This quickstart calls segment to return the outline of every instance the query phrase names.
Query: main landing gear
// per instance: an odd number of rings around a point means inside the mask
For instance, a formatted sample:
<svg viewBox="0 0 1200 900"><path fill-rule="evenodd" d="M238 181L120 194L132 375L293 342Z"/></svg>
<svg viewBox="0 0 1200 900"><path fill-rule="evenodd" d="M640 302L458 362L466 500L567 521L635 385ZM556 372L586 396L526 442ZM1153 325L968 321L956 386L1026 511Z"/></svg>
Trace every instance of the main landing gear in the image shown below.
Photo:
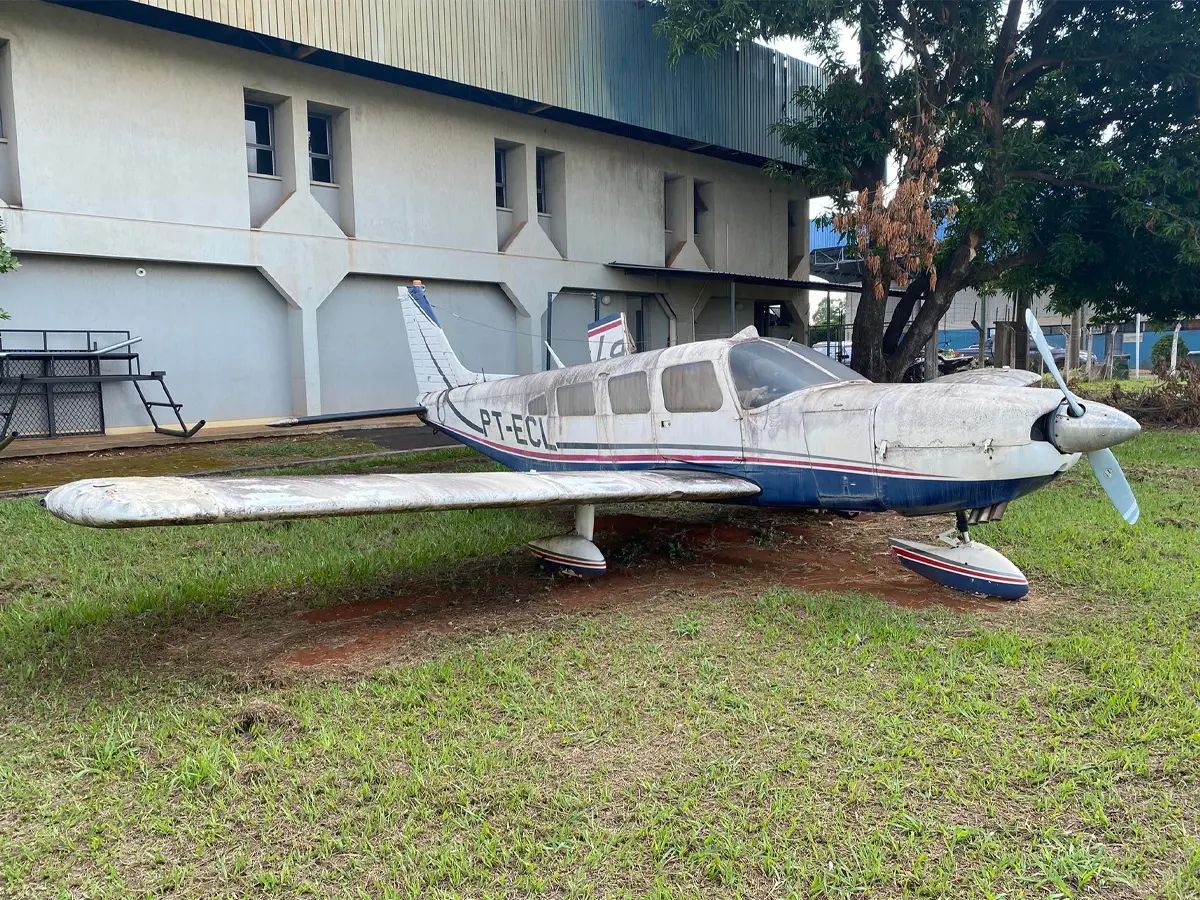
<svg viewBox="0 0 1200 900"><path fill-rule="evenodd" d="M956 590L998 598L1015 600L1024 597L1028 591L1028 582L1022 571L998 551L971 539L968 526L977 522L999 519L1004 510L999 503L996 508L956 512L956 527L939 536L944 547L900 539L892 539L892 549L899 562L912 571L939 584Z"/></svg>
<svg viewBox="0 0 1200 900"><path fill-rule="evenodd" d="M595 507L592 503L576 506L575 533L568 535L563 535L540 539L529 544L530 550L538 557L545 568L582 577L595 577L606 573L606 561L600 550L592 541L594 525Z"/></svg>

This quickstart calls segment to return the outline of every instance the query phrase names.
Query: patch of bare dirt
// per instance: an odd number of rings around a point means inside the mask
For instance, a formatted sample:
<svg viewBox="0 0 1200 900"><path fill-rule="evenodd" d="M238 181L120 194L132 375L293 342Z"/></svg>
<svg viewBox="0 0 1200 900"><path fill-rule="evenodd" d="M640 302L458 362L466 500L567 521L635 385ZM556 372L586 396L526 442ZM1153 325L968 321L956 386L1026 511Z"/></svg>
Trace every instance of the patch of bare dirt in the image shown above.
<svg viewBox="0 0 1200 900"><path fill-rule="evenodd" d="M1017 604L960 594L927 581L897 564L890 551L889 536L903 536L931 540L941 520L906 520L894 515L864 515L850 521L813 513L786 515L724 508L690 519L629 514L602 516L596 520L595 541L609 561L609 574L589 581L540 571L533 557L518 550L498 558L467 561L435 580L428 577L397 582L386 596L348 597L346 603L319 609L298 609L284 598L270 599L219 622L205 633L176 634L165 654L174 662L210 665L241 672L285 674L308 670L347 668L360 671L390 660L423 658L436 651L436 638L545 626L547 621L610 609L645 610L689 596L744 596L777 587L868 594L909 609L937 606L992 615L1019 615L1049 602L1035 587L1030 600Z"/></svg>

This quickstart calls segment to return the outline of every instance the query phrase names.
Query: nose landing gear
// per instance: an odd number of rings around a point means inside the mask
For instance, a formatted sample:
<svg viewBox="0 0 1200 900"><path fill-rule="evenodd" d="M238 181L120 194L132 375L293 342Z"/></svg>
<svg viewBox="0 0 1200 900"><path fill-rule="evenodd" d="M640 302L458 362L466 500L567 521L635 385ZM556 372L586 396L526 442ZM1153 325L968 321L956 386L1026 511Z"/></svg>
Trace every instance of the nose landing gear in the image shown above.
<svg viewBox="0 0 1200 900"><path fill-rule="evenodd" d="M1023 598L1028 593L1028 581L1022 572L999 551L971 539L968 528L969 521L986 521L988 517L961 510L956 513L956 527L940 535L944 547L900 539L891 539L892 549L898 561L916 574L949 588L974 594L1013 600Z"/></svg>

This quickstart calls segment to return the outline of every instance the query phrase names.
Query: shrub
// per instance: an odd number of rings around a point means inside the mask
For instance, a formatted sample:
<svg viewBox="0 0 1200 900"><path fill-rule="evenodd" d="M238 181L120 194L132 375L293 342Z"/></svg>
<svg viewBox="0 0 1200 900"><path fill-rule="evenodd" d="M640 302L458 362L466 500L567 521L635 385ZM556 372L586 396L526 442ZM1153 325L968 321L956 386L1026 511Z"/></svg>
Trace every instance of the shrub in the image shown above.
<svg viewBox="0 0 1200 900"><path fill-rule="evenodd" d="M1165 364L1169 366L1172 346L1173 334L1165 334L1152 347L1150 355L1152 365ZM1178 343L1177 362L1187 358L1188 348L1180 337Z"/></svg>

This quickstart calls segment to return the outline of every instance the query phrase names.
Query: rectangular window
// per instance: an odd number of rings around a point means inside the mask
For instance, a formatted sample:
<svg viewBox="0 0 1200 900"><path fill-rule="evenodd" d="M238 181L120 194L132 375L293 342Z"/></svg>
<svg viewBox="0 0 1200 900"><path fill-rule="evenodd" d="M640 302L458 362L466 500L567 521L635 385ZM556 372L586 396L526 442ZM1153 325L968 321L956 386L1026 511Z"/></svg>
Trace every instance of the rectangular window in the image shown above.
<svg viewBox="0 0 1200 900"><path fill-rule="evenodd" d="M661 374L662 389L665 409L673 413L708 412L719 410L723 403L723 397L713 364L709 359L665 368Z"/></svg>
<svg viewBox="0 0 1200 900"><path fill-rule="evenodd" d="M536 395L528 401L527 410L527 414L533 416L544 416L548 415L548 408L546 395Z"/></svg>
<svg viewBox="0 0 1200 900"><path fill-rule="evenodd" d="M699 235L701 231L701 221L704 213L708 212L708 206L704 201L702 195L702 188L705 183L698 181L693 181L694 203L694 234Z"/></svg>
<svg viewBox="0 0 1200 900"><path fill-rule="evenodd" d="M495 150L495 171L496 207L505 209L509 208L507 191L506 150L498 147Z"/></svg>
<svg viewBox="0 0 1200 900"><path fill-rule="evenodd" d="M581 382L561 386L556 389L556 402L558 416L595 416L595 408L593 387L591 382Z"/></svg>
<svg viewBox="0 0 1200 900"><path fill-rule="evenodd" d="M310 166L310 175L312 183L335 184L332 154L332 120L329 116L308 114L308 131Z"/></svg>
<svg viewBox="0 0 1200 900"><path fill-rule="evenodd" d="M535 162L536 192L537 202L537 212L540 214L549 214L549 208L547 199L546 178L546 155L540 152L536 155Z"/></svg>
<svg viewBox="0 0 1200 900"><path fill-rule="evenodd" d="M2 99L6 94L8 90L8 86L5 82L7 66L6 52L8 46L6 41L0 40L0 108L2 106ZM7 139L2 107L0 110L0 140Z"/></svg>
<svg viewBox="0 0 1200 900"><path fill-rule="evenodd" d="M651 409L647 374L643 372L636 372L610 378L608 382L608 390L611 409L614 414L619 415L646 414Z"/></svg>
<svg viewBox="0 0 1200 900"><path fill-rule="evenodd" d="M269 104L245 102L245 129L248 173L276 176L273 116L273 109Z"/></svg>

